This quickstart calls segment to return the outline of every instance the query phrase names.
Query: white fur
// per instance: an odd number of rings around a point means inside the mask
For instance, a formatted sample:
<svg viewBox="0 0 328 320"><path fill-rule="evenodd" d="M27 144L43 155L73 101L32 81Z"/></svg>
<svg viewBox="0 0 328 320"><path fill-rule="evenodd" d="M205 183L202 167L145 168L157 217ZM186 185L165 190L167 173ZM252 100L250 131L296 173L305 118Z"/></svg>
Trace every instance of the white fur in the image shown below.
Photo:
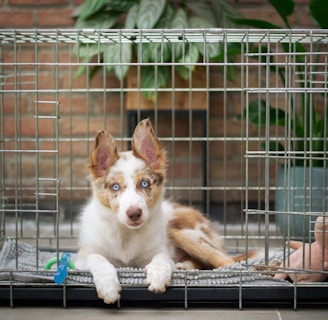
<svg viewBox="0 0 328 320"><path fill-rule="evenodd" d="M115 268L123 266L136 267L144 267L147 274L146 282L150 291L157 292L163 292L170 283L172 273L174 269L174 264L171 258L171 250L166 232L168 220L173 210L172 205L160 198L153 208L149 209L141 193L137 191L133 177L136 171L141 170L145 164L141 159L137 158L130 152L125 152L110 169L107 177L118 174L124 177L125 189L119 196L119 207L118 212L114 212L99 201L95 186L91 200L82 212L80 219L80 250L77 263L79 269L89 270L92 274L99 297L107 303L113 303L119 299L121 289ZM137 227L131 227L126 212L132 206L142 209L142 217L140 223Z"/></svg>
<svg viewBox="0 0 328 320"><path fill-rule="evenodd" d="M124 152L121 157L114 165L111 169L112 174L118 173L124 175L124 181L126 185L126 189L124 193L120 196L120 209L118 213L118 218L123 225L129 226L129 222L126 213L127 209L131 206L139 207L143 211L142 220L144 222L148 220L149 216L149 212L145 200L136 190L134 178L135 172L142 169L145 163L140 159L133 156L132 152Z"/></svg>

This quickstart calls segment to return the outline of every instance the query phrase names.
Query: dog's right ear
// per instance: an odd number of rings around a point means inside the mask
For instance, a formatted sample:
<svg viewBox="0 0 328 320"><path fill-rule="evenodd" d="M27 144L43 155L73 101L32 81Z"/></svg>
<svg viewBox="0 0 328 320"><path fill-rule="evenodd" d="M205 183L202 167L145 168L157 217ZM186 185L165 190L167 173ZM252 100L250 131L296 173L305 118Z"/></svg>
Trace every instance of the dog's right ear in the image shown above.
<svg viewBox="0 0 328 320"><path fill-rule="evenodd" d="M103 130L98 132L96 136L94 148L91 154L89 166L88 167L90 172L94 178L104 177L107 172L110 166L112 166L116 161L119 158L116 145L114 139L111 134L110 134L105 130Z"/></svg>
<svg viewBox="0 0 328 320"><path fill-rule="evenodd" d="M156 171L160 171L165 170L166 164L166 154L164 149L158 139L156 135L149 119L141 120L135 129L132 139L132 148L133 152L137 157L141 158L148 163L151 168Z"/></svg>

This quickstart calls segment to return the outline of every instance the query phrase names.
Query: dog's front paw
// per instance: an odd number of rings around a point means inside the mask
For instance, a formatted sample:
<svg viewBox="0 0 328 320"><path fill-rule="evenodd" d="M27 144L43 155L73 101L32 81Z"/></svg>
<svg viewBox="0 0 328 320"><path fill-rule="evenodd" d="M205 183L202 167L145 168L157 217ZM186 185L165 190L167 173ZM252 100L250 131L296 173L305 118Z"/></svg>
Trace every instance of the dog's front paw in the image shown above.
<svg viewBox="0 0 328 320"><path fill-rule="evenodd" d="M115 302L120 299L120 295L121 287L117 274L116 270L113 265L108 262L102 255L93 254L88 256L88 263L89 269L93 276L93 281L95 285L97 292L99 298L104 300L105 303L110 304Z"/></svg>
<svg viewBox="0 0 328 320"><path fill-rule="evenodd" d="M153 261L147 265L145 269L146 273L146 284L148 285L148 289L153 292L158 293L166 291L166 287L170 285L173 270L173 266L170 260L158 259L153 259Z"/></svg>
<svg viewBox="0 0 328 320"><path fill-rule="evenodd" d="M97 293L99 298L104 300L105 303L109 304L117 302L120 298L121 285L116 274L111 274L110 272L106 274L103 274L99 279L99 276L93 278L94 283L96 287Z"/></svg>

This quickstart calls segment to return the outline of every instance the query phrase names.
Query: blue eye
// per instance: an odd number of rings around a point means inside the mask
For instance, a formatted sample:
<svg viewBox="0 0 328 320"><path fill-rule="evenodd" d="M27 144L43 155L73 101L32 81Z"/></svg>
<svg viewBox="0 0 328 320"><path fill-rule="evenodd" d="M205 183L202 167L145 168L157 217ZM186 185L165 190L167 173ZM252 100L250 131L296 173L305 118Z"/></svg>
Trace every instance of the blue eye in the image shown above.
<svg viewBox="0 0 328 320"><path fill-rule="evenodd" d="M142 180L141 183L141 187L143 188L147 188L149 186L149 182L145 180Z"/></svg>
<svg viewBox="0 0 328 320"><path fill-rule="evenodd" d="M120 189L120 185L118 183L114 183L111 187L112 190L114 191L118 191Z"/></svg>

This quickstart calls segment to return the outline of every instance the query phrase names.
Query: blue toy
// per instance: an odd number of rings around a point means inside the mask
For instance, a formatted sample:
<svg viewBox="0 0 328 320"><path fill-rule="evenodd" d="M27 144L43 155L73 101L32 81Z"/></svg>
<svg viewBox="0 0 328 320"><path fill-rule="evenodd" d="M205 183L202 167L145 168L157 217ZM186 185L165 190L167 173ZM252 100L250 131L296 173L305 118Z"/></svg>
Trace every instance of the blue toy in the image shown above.
<svg viewBox="0 0 328 320"><path fill-rule="evenodd" d="M70 260L71 258L70 253L66 252L64 252L59 260L59 262L57 258L53 258L47 261L45 265L45 269L48 270L52 267L53 264L58 263L57 267L57 271L54 275L54 282L59 285L63 283L64 283L65 280L68 274L68 268L72 269L76 268L72 261Z"/></svg>

